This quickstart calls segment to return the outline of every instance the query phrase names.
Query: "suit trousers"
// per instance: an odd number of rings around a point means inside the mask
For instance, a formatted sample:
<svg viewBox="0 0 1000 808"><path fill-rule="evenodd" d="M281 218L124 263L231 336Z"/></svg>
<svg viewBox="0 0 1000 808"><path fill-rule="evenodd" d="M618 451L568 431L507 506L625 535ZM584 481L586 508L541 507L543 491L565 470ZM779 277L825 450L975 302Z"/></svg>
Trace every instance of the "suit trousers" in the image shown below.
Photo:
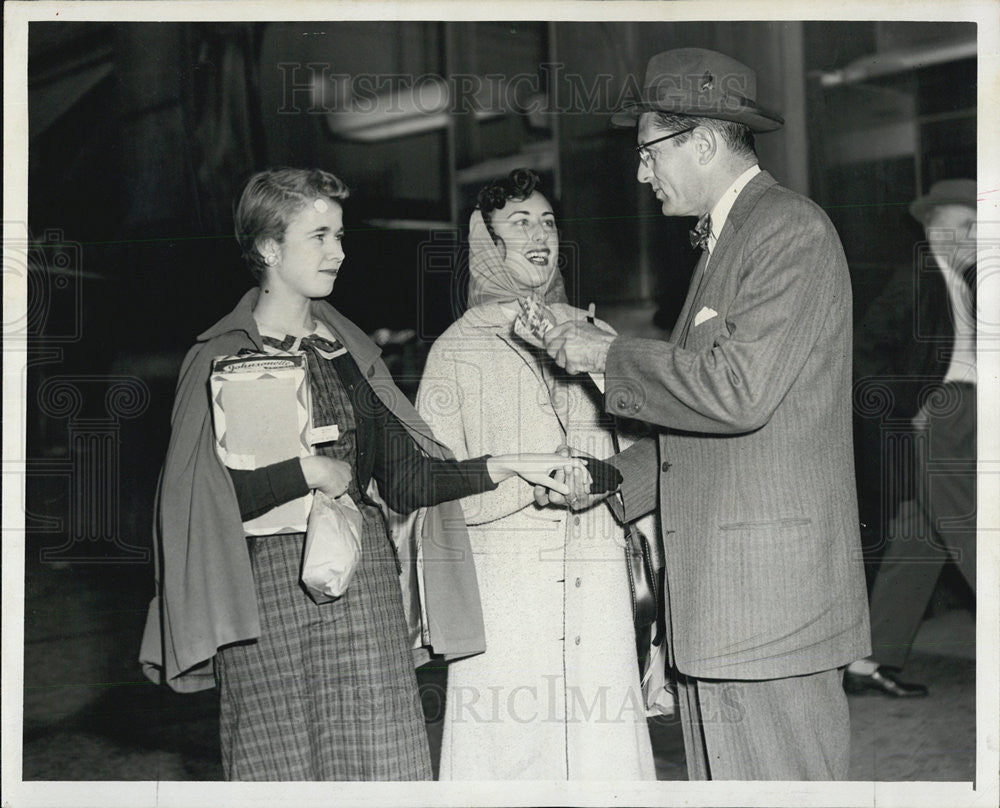
<svg viewBox="0 0 1000 808"><path fill-rule="evenodd" d="M974 592L976 588L976 450L975 437L976 411L975 388L971 385L950 383L942 386L942 393L935 407L925 405L917 419L921 426L917 448L919 478L916 499L902 503L890 527L888 541L875 581L871 597L872 659L888 667L902 669L943 565L949 558L954 561Z"/></svg>
<svg viewBox="0 0 1000 808"><path fill-rule="evenodd" d="M850 730L848 706L842 683L842 669L833 669L808 675L768 680L714 680L698 679L678 674L679 701L689 780L846 780L848 775Z"/></svg>

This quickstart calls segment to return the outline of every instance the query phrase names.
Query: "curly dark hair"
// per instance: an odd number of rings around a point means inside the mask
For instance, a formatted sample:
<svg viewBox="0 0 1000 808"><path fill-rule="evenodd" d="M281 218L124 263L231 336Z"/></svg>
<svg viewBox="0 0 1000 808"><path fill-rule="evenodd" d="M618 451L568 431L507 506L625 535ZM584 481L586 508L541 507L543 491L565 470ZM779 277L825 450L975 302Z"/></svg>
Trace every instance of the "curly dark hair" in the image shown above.
<svg viewBox="0 0 1000 808"><path fill-rule="evenodd" d="M523 168L518 168L511 171L507 177L494 180L481 189L477 196L477 209L481 212L488 231L495 242L498 242L498 237L492 228L492 218L495 211L504 207L509 200L522 201L538 190L541 183L540 177L531 169Z"/></svg>

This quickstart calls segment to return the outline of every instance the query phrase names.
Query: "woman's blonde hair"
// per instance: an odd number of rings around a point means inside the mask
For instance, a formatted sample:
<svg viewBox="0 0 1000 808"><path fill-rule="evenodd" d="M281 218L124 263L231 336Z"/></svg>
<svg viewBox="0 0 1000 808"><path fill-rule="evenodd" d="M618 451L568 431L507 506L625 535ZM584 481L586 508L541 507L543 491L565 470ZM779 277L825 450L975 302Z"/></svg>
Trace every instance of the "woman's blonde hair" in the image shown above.
<svg viewBox="0 0 1000 808"><path fill-rule="evenodd" d="M323 198L340 202L348 198L350 192L345 183L333 174L319 169L272 168L254 174L245 185L234 211L236 237L244 259L255 280L260 282L267 264L258 246L266 238L282 243L290 219L307 204L317 199Z"/></svg>

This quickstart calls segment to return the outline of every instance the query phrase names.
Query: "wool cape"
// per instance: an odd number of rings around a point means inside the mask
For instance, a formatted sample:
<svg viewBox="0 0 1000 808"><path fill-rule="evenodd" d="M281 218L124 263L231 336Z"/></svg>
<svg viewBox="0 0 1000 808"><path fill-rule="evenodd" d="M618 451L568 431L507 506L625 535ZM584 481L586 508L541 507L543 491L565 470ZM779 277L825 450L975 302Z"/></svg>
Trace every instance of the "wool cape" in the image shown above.
<svg viewBox="0 0 1000 808"><path fill-rule="evenodd" d="M262 351L262 341L252 313L260 291L254 287L243 296L233 311L201 335L182 363L171 420L171 439L157 489L154 524L156 591L150 603L139 655L145 676L180 692L193 692L214 687L213 659L219 646L256 639L261 631L247 544L232 480L216 452L208 382L213 358L245 350ZM479 591L464 518L458 502L446 502L423 510L419 531L390 530L402 566L400 581L410 637L417 665L428 659L431 652L449 659L484 652L485 642ZM423 452L438 458L453 458L449 449L440 443L392 379L376 345L358 327L324 301L312 301L311 314L340 338L376 395L405 428ZM390 525L407 522L390 513Z"/></svg>

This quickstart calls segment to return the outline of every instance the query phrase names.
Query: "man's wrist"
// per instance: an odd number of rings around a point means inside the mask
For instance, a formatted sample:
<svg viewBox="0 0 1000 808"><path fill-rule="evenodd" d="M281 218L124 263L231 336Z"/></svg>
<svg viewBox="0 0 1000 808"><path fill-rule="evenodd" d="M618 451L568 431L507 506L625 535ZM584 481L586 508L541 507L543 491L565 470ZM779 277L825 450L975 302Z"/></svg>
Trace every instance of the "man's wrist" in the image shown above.
<svg viewBox="0 0 1000 808"><path fill-rule="evenodd" d="M602 337L598 344L595 359L596 370L593 372L604 373L606 368L607 358L610 348L616 337L613 334L606 337Z"/></svg>

